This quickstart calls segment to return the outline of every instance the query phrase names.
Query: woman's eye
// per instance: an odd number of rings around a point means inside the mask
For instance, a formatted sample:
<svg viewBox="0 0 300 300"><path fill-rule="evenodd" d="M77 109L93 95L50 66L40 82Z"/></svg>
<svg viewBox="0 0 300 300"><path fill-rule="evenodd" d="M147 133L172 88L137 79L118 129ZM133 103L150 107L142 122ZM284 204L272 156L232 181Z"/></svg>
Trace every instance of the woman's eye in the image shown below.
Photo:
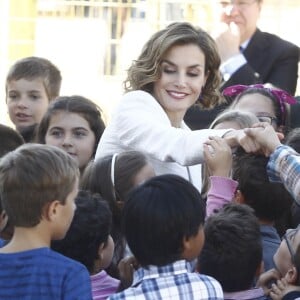
<svg viewBox="0 0 300 300"><path fill-rule="evenodd" d="M190 72L189 71L188 76L192 77L196 77L200 75L198 73Z"/></svg>
<svg viewBox="0 0 300 300"><path fill-rule="evenodd" d="M168 74L175 73L175 70L166 68L162 70L164 71L163 72Z"/></svg>

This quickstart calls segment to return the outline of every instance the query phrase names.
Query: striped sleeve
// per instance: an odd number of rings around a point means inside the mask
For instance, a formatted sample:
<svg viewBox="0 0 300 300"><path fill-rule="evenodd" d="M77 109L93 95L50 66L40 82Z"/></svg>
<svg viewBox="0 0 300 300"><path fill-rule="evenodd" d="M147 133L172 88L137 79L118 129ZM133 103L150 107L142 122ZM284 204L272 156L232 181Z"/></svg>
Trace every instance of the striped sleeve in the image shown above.
<svg viewBox="0 0 300 300"><path fill-rule="evenodd" d="M279 145L281 146L277 147L270 157L267 167L267 170L270 181L277 182L282 182L286 188L291 194L296 202L300 205L300 155L295 150L288 146L284 145Z"/></svg>

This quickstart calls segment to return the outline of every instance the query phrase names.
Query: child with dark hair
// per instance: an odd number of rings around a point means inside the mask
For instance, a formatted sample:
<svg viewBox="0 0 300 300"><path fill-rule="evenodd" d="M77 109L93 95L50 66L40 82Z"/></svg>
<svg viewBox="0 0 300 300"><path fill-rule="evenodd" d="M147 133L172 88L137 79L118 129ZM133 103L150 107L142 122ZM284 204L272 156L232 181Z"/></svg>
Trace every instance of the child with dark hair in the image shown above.
<svg viewBox="0 0 300 300"><path fill-rule="evenodd" d="M41 121L38 129L37 138L39 143L56 146L62 149L70 155L77 161L80 171L82 172L86 166L94 157L98 143L105 128L105 124L101 116L101 109L92 101L82 96L72 95L74 96L61 96L51 103Z"/></svg>
<svg viewBox="0 0 300 300"><path fill-rule="evenodd" d="M71 225L64 239L59 241L53 241L51 247L54 250L70 258L80 262L85 265L91 275L91 279L93 299L98 300L107 299L108 296L116 292L119 286L120 281L111 277L103 270L110 264L114 250L114 244L110 234L112 216L109 208L107 202L102 199L100 195L92 194L87 191L80 191L75 199L76 209Z"/></svg>
<svg viewBox="0 0 300 300"><path fill-rule="evenodd" d="M0 157L4 156L6 154L9 152L14 150L23 144L24 144L24 140L20 134L15 130L10 127L0 124L0 141L1 139L0 148Z"/></svg>
<svg viewBox="0 0 300 300"><path fill-rule="evenodd" d="M49 103L59 95L62 78L59 69L51 62L45 58L32 56L23 58L14 63L9 70L6 79L6 84L5 88L6 92L6 101L10 118L16 128L22 135L25 141L28 142L34 140L36 127L38 125L47 109Z"/></svg>
<svg viewBox="0 0 300 300"><path fill-rule="evenodd" d="M273 256L279 246L281 241L280 237L282 233L277 231L274 226L276 221L289 212L293 199L282 183L270 182L267 173L267 166L268 160L265 156L252 154L246 154L243 152L239 155L237 155L233 161L233 179L238 181L238 185L235 199L237 202L247 204L254 209L256 215L259 219L263 245L263 257L265 270L268 270L274 267Z"/></svg>
<svg viewBox="0 0 300 300"><path fill-rule="evenodd" d="M85 267L81 264L57 253L49 248L51 240L62 239L65 235L71 223L76 207L74 201L78 191L79 170L75 161L63 151L55 147L35 144L26 144L7 154L0 161L0 193L3 207L14 227L14 234L9 243L0 249L0 299L91 299L91 287L89 275Z"/></svg>
<svg viewBox="0 0 300 300"><path fill-rule="evenodd" d="M143 184L134 189L125 203L123 211L123 225L124 233L130 249L141 267L134 274L134 279L131 287L116 295L112 295L109 299L113 300L118 299L211 299L223 299L223 293L220 285L214 278L192 272L190 262L200 254L204 241L203 227L205 214L204 203L200 194L194 186L183 178L176 175L161 175L150 179Z"/></svg>
<svg viewBox="0 0 300 300"><path fill-rule="evenodd" d="M124 236L121 230L121 215L124 203L124 202L132 188L142 183L155 175L154 170L149 161L146 155L138 151L126 151L121 153L107 156L90 162L82 176L80 185L83 190L88 190L94 193L99 193L109 204L112 214L112 235L115 245L115 249L112 261L107 271L112 277L119 278L118 262L125 256L126 244Z"/></svg>
<svg viewBox="0 0 300 300"><path fill-rule="evenodd" d="M13 151L24 143L23 137L15 130L9 127L2 124L0 124L0 141L1 139L0 148L0 158L11 151ZM13 232L13 227L9 221L7 215L3 209L2 207L1 200L1 196L0 198L0 247L4 245L6 240L10 240L12 236Z"/></svg>
<svg viewBox="0 0 300 300"><path fill-rule="evenodd" d="M243 203L248 205L254 209L256 215L259 219L263 245L263 256L265 271L275 267L272 258L278 247L281 241L279 234L274 226L276 220L280 219L282 215L288 213L293 200L291 196L282 183L278 183L270 182L267 172L267 166L268 160L265 156L254 154L248 154L240 149L235 154L233 161L232 172L232 179L225 175L221 175L218 179L218 181L213 184L211 189L208 193L207 208L207 212L212 212L211 206L221 208L224 204L234 200L239 203ZM218 168L218 164L222 167L218 162L224 155L219 146L220 142L218 137L216 137L206 142L213 149L214 153L205 150L205 154L209 157L208 163L210 163L212 168Z"/></svg>
<svg viewBox="0 0 300 300"><path fill-rule="evenodd" d="M261 272L262 268L262 247L259 223L257 218L254 213L253 209L246 205L230 203L222 208L219 212L210 216L206 221L204 229L205 233L205 241L204 246L198 259L198 270L202 273L216 278L221 284L224 294L224 299L238 300L245 299L249 300L254 299L266 299L262 289L252 288L255 280Z"/></svg>

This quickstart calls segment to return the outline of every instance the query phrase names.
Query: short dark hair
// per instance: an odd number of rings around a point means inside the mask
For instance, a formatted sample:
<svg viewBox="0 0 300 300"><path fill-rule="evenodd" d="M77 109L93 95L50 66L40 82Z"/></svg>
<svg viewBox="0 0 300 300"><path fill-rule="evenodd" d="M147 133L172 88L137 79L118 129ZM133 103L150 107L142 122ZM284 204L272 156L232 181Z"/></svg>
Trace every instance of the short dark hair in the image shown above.
<svg viewBox="0 0 300 300"><path fill-rule="evenodd" d="M102 243L106 244L110 233L111 225L111 213L107 203L99 194L92 194L87 191L79 191L79 192L75 200L76 206L76 210L70 227L64 239L62 240L52 242L51 248L56 251L85 265L89 272L93 274L95 260L99 258L98 252L99 248Z"/></svg>
<svg viewBox="0 0 300 300"><path fill-rule="evenodd" d="M6 85L11 81L15 80L26 79L31 80L41 78L47 94L49 102L53 100L58 96L60 92L61 84L62 79L60 71L52 62L47 59L40 57L30 56L32 57L26 57L19 60L14 63L9 70L6 79Z"/></svg>
<svg viewBox="0 0 300 300"><path fill-rule="evenodd" d="M55 200L59 200L64 205L67 197L72 191L76 181L79 176L79 171L76 162L65 152L54 146L34 144L25 144L2 157L0 161L0 195L4 209L13 225L21 227L33 227L37 225L42 218L45 205Z"/></svg>
<svg viewBox="0 0 300 300"><path fill-rule="evenodd" d="M284 141L285 144L291 147L297 152L299 153L300 151L300 128L294 128L288 133Z"/></svg>
<svg viewBox="0 0 300 300"><path fill-rule="evenodd" d="M10 127L6 126L7 125L0 124L0 141L1 139L0 148L0 158L6 154L14 150L25 143L21 135L15 130ZM0 199L0 214L2 211L1 196Z"/></svg>
<svg viewBox="0 0 300 300"><path fill-rule="evenodd" d="M205 205L198 190L190 183L180 176L170 174L157 176L150 179L132 191L124 205L122 223L125 237L132 252L140 264L145 267L151 265L162 266L173 262L182 258L183 248L183 239L197 235L199 231L199 227L204 223L205 213Z"/></svg>
<svg viewBox="0 0 300 300"><path fill-rule="evenodd" d="M270 182L267 172L267 168L268 158L262 155L246 153L240 148L236 152L233 160L232 175L233 179L238 181L238 188L244 197L245 203L253 208L257 217L261 220L274 221L279 219L283 213L289 210L293 201L293 199L289 192L287 191L282 183L276 182Z"/></svg>
<svg viewBox="0 0 300 300"><path fill-rule="evenodd" d="M24 141L21 135L15 130L10 127L0 124L0 141L1 139L0 148L0 157L4 156L6 154L11 151L15 150L18 147L24 144Z"/></svg>
<svg viewBox="0 0 300 300"><path fill-rule="evenodd" d="M254 213L253 209L246 205L231 203L226 205L217 213L210 216L206 221L204 229L205 231L205 243L198 260L198 268L200 273L211 276L218 280L225 292L232 292L246 290L250 288L254 281L256 272L259 267L262 260L262 246L259 222Z"/></svg>
<svg viewBox="0 0 300 300"><path fill-rule="evenodd" d="M93 153L93 157L95 155L99 141L104 131L105 127L104 122L101 117L101 110L95 103L88 99L82 96L76 95L71 96L61 96L51 103L50 104L44 116L39 125L37 135L37 139L39 143L45 144L45 138L52 116L56 113L60 111L64 111L72 113L76 113L82 116L88 123L95 136L95 144Z"/></svg>

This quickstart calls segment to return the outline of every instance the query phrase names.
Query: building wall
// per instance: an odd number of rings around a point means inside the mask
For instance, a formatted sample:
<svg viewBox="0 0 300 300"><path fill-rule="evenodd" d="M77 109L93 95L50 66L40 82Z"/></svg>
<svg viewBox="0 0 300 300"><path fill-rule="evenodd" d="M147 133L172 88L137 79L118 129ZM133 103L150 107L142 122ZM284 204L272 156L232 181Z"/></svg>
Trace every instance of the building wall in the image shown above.
<svg viewBox="0 0 300 300"><path fill-rule="evenodd" d="M111 0L107 1L99 0L0 0L0 41L2 46L0 50L0 82L2 82L0 108L0 122L9 124L4 98L4 79L9 66L17 59L29 55L43 56L51 60L61 69L63 77L62 94L81 94L98 103L102 108L108 122L112 110L122 94L122 82L125 78L126 69L132 60L137 57L144 43L152 33L173 21L186 20L198 25L210 32L214 27L217 21L215 1L211 0L174 0L170 1L160 0ZM299 0L264 0L259 26L263 30L274 33L300 46L300 34L296 31L300 26L300 5ZM300 79L297 92L300 96Z"/></svg>

